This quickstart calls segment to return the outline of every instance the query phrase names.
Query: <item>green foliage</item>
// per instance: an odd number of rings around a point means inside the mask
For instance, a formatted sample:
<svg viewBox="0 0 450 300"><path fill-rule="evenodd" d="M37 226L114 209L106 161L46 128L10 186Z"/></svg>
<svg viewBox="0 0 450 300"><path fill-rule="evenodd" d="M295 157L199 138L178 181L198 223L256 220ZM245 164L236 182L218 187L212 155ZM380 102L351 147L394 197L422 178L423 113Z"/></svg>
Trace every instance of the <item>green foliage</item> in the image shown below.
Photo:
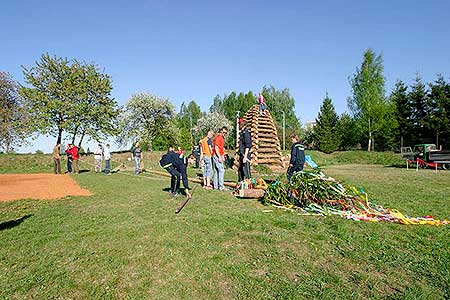
<svg viewBox="0 0 450 300"><path fill-rule="evenodd" d="M295 114L295 100L290 94L289 89L285 88L286 89L278 90L272 86L263 86L262 93L266 101L267 108L271 113L274 119L278 134L279 137L282 137L283 113L284 111L285 115L286 135L287 137L293 133L301 134L301 128L300 123L298 119Z"/></svg>
<svg viewBox="0 0 450 300"><path fill-rule="evenodd" d="M333 106L332 101L327 94L320 108L320 111L316 120L316 125L314 128L314 142L318 150L329 153L336 151L341 143L341 137L338 130L338 117Z"/></svg>
<svg viewBox="0 0 450 300"><path fill-rule="evenodd" d="M119 111L116 103L110 96L112 87L110 77L99 72L98 67L92 64L86 64L64 58L52 57L45 53L33 68L23 68L25 80L31 87L21 87L20 93L24 99L30 116L28 122L33 131L43 134L49 134L57 137L57 142L61 142L63 131L71 132L73 144L77 135L81 135L79 146L86 134L98 140L102 135L110 135L116 133L115 121Z"/></svg>
<svg viewBox="0 0 450 300"><path fill-rule="evenodd" d="M0 150L4 150L5 152L9 152L13 151L15 146L19 146L23 144L28 132L27 131L28 116L23 106L23 102L18 93L18 86L16 82L12 80L11 76L8 73L0 72Z"/></svg>
<svg viewBox="0 0 450 300"><path fill-rule="evenodd" d="M411 145L412 141L413 126L412 113L412 108L408 100L407 87L401 80L397 81L394 89L390 96L390 100L393 106L394 117L398 125L398 131L397 133L400 139L400 147L403 147L403 145Z"/></svg>
<svg viewBox="0 0 450 300"><path fill-rule="evenodd" d="M450 141L450 85L444 79L442 75L438 75L437 79L432 83L429 84L430 89L428 99L428 107L427 122L429 129L435 136L436 145L440 145L439 139L440 137L447 141Z"/></svg>
<svg viewBox="0 0 450 300"><path fill-rule="evenodd" d="M153 149L153 141L158 137L158 148L163 147L169 143L179 139L179 131L174 121L175 119L174 105L168 99L159 97L145 92L132 95L126 104L123 112L120 118L120 133L117 138L120 145L124 145L136 141L140 141L148 144L149 149Z"/></svg>
<svg viewBox="0 0 450 300"><path fill-rule="evenodd" d="M252 167L254 168L252 169L254 169L256 173L261 174L266 174L264 175L271 174L273 173L271 169L266 165L256 165Z"/></svg>
<svg viewBox="0 0 450 300"><path fill-rule="evenodd" d="M360 139L359 132L354 120L348 113L343 113L339 118L336 127L338 136L340 136L341 140L339 147L342 150L348 150L354 148L358 143Z"/></svg>
<svg viewBox="0 0 450 300"><path fill-rule="evenodd" d="M422 81L421 76L417 75L412 86L411 85L411 90L408 95L409 101L413 109L412 116L414 121L413 126L414 133L421 141L429 135L427 129L429 124L427 119L428 109L427 105L428 101L428 92L425 85ZM427 142L426 140L422 142Z"/></svg>
<svg viewBox="0 0 450 300"><path fill-rule="evenodd" d="M381 54L377 56L371 49L365 51L363 61L360 68L357 68L355 74L350 78L350 82L352 90L352 95L348 100L348 105L353 114L359 128L368 138L368 151L374 150L375 146L374 143L376 136L386 124L387 120L387 115L388 105L385 98L385 79L383 75L383 67Z"/></svg>
<svg viewBox="0 0 450 300"><path fill-rule="evenodd" d="M375 165L394 166L403 166L405 163L400 154L388 151L382 152L370 151L372 152L362 151L340 151L334 152L330 154L326 154L318 151L307 150L305 155L310 155L314 161L320 166L336 165L347 164L365 164L370 165L377 164Z"/></svg>

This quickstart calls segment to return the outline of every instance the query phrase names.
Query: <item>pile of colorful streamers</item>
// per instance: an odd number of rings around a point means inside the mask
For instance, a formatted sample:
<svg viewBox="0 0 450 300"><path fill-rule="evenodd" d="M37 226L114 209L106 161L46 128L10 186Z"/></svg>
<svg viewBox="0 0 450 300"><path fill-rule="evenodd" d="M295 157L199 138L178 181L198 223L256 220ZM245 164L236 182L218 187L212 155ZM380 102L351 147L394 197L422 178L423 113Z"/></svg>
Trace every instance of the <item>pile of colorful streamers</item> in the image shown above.
<svg viewBox="0 0 450 300"><path fill-rule="evenodd" d="M266 204L271 204L278 207L295 210L302 214L315 215L338 215L345 218L358 221L363 221L380 222L380 221L404 224L410 225L414 224L445 225L450 224L449 220L439 220L435 219L431 216L419 217L409 217L401 213L397 210L383 207L375 204L370 201L367 193L360 187L358 188L340 183L331 177L327 177L319 170L305 171L299 172L292 176L291 180L288 184L278 180L269 185L266 191L263 201Z"/></svg>

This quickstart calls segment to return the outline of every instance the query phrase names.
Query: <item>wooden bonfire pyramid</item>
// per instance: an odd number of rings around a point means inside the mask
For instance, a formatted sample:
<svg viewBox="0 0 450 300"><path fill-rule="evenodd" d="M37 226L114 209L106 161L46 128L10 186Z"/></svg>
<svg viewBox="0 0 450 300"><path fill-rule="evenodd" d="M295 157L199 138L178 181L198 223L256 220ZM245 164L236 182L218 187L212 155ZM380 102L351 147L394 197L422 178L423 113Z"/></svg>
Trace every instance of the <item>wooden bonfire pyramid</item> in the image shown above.
<svg viewBox="0 0 450 300"><path fill-rule="evenodd" d="M252 166L259 165L266 165L271 168L281 167L283 164L280 143L275 125L269 110L265 110L265 114L261 115L259 105L255 105L249 109L244 116L244 118L247 122L247 127L251 133L252 141L251 156ZM238 142L235 160L235 166L238 167L238 159L237 152L239 148L239 142Z"/></svg>

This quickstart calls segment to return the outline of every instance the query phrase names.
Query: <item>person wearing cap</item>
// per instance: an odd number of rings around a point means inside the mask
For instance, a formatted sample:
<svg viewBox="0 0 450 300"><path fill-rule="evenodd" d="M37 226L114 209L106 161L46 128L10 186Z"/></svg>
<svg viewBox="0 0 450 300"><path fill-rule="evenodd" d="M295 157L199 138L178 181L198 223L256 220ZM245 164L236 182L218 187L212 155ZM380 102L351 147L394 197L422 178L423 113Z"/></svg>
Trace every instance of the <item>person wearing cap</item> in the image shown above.
<svg viewBox="0 0 450 300"><path fill-rule="evenodd" d="M239 158L238 177L238 181L240 182L245 179L250 179L251 177L250 167L251 159L251 155L250 151L252 146L252 140L251 135L247 127L247 122L243 118L239 118L238 123L239 121L239 129L240 133L239 144Z"/></svg>
<svg viewBox="0 0 450 300"><path fill-rule="evenodd" d="M220 132L216 136L213 141L214 149L213 159L214 165L214 171L213 180L214 188L222 191L225 189L224 184L224 175L225 171L224 167L225 153L225 136L229 130L225 126L220 129Z"/></svg>

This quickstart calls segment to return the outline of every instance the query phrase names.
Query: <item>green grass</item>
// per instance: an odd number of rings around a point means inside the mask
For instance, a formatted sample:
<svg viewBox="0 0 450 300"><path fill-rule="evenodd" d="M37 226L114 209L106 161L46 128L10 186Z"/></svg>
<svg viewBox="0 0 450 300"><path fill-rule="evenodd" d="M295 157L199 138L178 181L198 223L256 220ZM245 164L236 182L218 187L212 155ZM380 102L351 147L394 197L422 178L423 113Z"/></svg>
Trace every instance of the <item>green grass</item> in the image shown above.
<svg viewBox="0 0 450 300"><path fill-rule="evenodd" d="M168 180L120 173L109 176L96 175L92 171L72 176L82 185L95 194L90 197L69 197L53 201L24 200L0 203L0 224L26 216L31 216L15 226L0 230L0 299L450 299L450 226L408 226L385 223L356 222L335 217L302 216L248 200L238 200L228 193L196 189L192 200L179 215L173 214L181 199L171 199L163 189L169 186ZM412 216L429 214L441 218L449 218L450 172L441 171L437 174L430 170L416 171L375 165L332 165L322 168L326 174L356 185L361 184L379 204L396 208ZM21 172L31 169L25 159L19 169L10 164L2 172ZM146 167L156 167L157 152L147 156ZM36 171L46 171L46 165L37 163ZM0 166L5 166L6 156L1 156ZM227 171L227 178L236 178L232 171Z"/></svg>

